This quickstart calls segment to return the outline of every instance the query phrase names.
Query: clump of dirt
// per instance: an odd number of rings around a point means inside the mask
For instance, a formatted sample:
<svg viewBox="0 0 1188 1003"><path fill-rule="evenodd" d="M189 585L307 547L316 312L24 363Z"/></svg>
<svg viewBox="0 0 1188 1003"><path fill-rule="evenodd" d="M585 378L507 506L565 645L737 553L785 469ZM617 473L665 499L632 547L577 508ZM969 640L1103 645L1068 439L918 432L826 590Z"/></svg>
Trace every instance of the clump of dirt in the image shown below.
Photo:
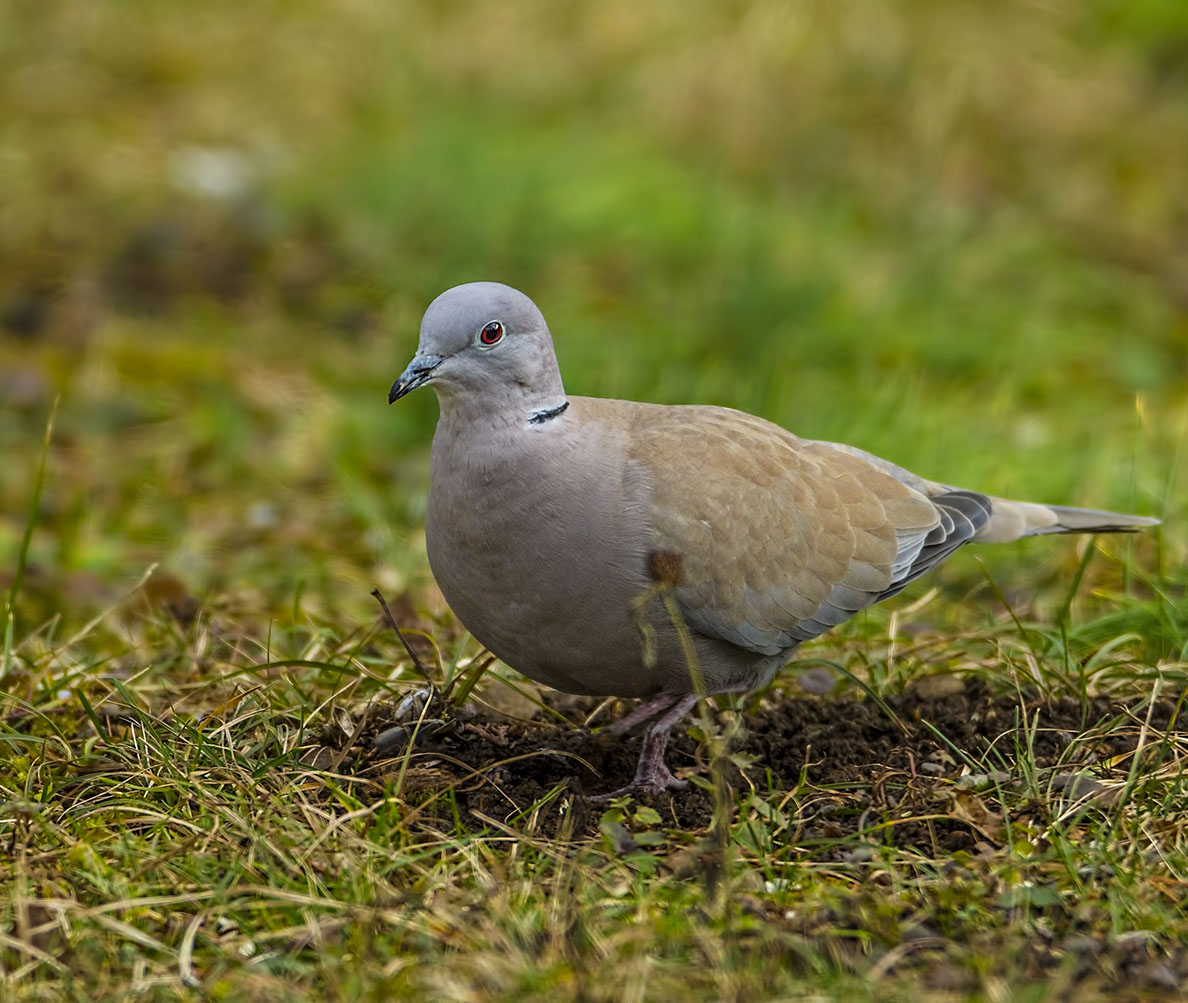
<svg viewBox="0 0 1188 1003"><path fill-rule="evenodd" d="M942 697L911 692L884 700L808 696L769 698L756 712L744 716L732 739L723 774L736 793L753 787L760 795L800 788L815 794L816 814L802 836L833 841L859 830L880 812L911 807L910 799L943 786L945 790L968 789L971 782L1009 783L1019 779L1014 766L1022 753L1040 769L1078 770L1135 748L1141 724L1122 705L1104 698L1043 700L999 694L976 682ZM639 746L638 736L613 737L580 726L595 703L557 695L556 705L571 723L513 721L479 708L460 715L436 713L433 725L421 728L406 765L402 753L374 749L374 739L392 724L376 713L355 760L355 773L388 783L404 770L401 791L412 802L422 799L434 816L434 796L448 787L464 824L482 827L484 819L525 819L539 801L559 788L574 794L570 801L590 807L569 817L574 836L595 834L602 808L584 797L619 788L633 777ZM712 793L693 783L685 790L648 800L668 825L693 832L708 827L714 808ZM959 810L951 822L895 825L894 840L949 851L974 845L978 837L977 818L962 821ZM685 728L676 729L667 757L673 772L709 773L706 747ZM1175 705L1166 701L1151 709L1150 725L1162 731L1174 721ZM553 835L560 812L531 820L536 832ZM1105 722L1122 719L1113 729L1100 727Z"/></svg>

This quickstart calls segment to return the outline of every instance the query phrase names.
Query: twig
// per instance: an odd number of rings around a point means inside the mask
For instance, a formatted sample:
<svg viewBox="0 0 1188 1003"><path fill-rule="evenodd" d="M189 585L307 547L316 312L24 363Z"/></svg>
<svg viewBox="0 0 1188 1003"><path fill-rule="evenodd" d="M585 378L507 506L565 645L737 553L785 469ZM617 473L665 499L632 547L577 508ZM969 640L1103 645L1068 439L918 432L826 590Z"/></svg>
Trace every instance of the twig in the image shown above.
<svg viewBox="0 0 1188 1003"><path fill-rule="evenodd" d="M398 624L379 588L377 586L371 593L378 602L388 623L396 634L404 648L417 672L433 687L433 681L421 663Z"/></svg>

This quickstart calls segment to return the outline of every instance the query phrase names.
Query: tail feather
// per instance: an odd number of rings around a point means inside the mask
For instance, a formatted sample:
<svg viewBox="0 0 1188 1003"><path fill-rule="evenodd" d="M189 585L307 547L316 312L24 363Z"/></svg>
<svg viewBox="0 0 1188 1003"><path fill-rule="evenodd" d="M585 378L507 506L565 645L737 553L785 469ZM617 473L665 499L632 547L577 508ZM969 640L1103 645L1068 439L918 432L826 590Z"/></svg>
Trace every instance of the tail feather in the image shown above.
<svg viewBox="0 0 1188 1003"><path fill-rule="evenodd" d="M1099 510L1062 506L1046 506L1057 518L1056 526L1046 532L1081 533L1133 532L1161 524L1157 518Z"/></svg>
<svg viewBox="0 0 1188 1003"><path fill-rule="evenodd" d="M1104 533L1133 532L1161 524L1156 518L1098 510L1015 501L991 497L992 510L990 520L975 538L978 542L1004 542L1030 536L1071 533Z"/></svg>
<svg viewBox="0 0 1188 1003"><path fill-rule="evenodd" d="M831 447L861 458L914 490L922 493L940 503L941 510L955 505L972 516L977 529L972 540L986 543L1007 542L1025 537L1051 534L1133 532L1161 524L1156 518L1098 510L1025 502L982 495L942 483L926 480L897 465L858 448L838 443L826 443ZM988 503L990 510L988 519L977 518L975 509L983 508Z"/></svg>

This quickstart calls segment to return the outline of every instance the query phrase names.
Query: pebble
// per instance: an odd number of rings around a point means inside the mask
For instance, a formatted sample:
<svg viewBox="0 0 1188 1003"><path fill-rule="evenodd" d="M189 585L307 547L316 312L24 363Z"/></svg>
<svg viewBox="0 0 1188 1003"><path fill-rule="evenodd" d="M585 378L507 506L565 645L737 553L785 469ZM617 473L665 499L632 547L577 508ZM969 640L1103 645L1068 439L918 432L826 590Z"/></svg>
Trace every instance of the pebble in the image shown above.
<svg viewBox="0 0 1188 1003"><path fill-rule="evenodd" d="M421 736L433 735L445 726L446 722L440 719L426 719L420 723L419 728L403 725L396 725L377 734L373 740L373 748L381 755L390 756L401 752L409 743L415 730Z"/></svg>

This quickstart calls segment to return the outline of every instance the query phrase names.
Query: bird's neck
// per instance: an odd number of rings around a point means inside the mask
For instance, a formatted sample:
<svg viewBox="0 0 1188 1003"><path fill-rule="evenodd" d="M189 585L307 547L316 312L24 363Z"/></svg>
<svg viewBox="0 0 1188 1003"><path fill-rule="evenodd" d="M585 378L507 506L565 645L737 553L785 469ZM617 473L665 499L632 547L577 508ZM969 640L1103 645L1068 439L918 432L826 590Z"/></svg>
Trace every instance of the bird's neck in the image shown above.
<svg viewBox="0 0 1188 1003"><path fill-rule="evenodd" d="M544 425L563 414L568 406L568 400L559 372L537 375L530 383L506 382L496 389L489 386L475 389L459 386L437 386L442 421L449 425L473 425L487 428L508 425Z"/></svg>

